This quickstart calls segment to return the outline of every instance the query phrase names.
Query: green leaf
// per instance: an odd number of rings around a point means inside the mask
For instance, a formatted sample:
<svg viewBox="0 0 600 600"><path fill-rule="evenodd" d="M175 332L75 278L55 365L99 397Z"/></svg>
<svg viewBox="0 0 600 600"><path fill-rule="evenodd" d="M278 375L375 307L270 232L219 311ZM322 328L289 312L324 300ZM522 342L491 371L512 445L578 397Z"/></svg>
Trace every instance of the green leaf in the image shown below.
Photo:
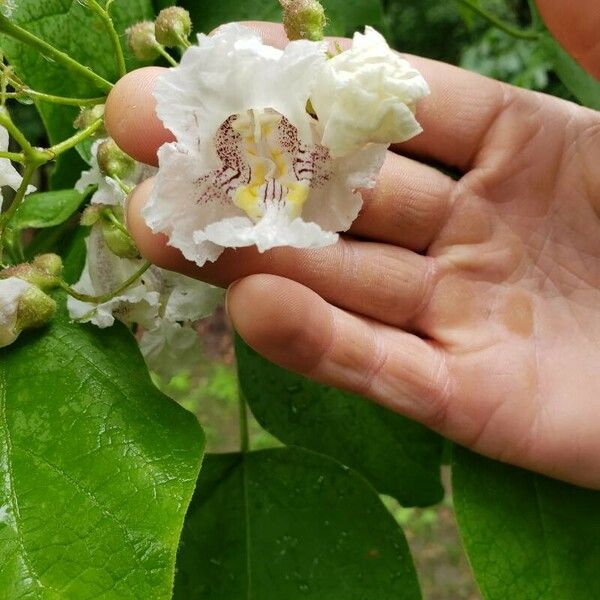
<svg viewBox="0 0 600 600"><path fill-rule="evenodd" d="M196 30L208 32L222 24L234 21L259 20L280 22L282 17L281 9L277 0L249 0L242 2L238 0L221 0L217 2L198 2L194 0L184 0L177 3L190 11ZM383 33L387 34L387 26L381 0L354 0L350 2L346 0L320 0L326 11L328 20L327 35L349 35L368 24L378 29ZM163 0L161 5L169 4Z"/></svg>
<svg viewBox="0 0 600 600"><path fill-rule="evenodd" d="M207 456L186 520L179 554L174 598L184 600L343 600L413 600L421 597L411 557L401 529L384 507L373 489L352 471L326 458L295 447L245 454Z"/></svg>
<svg viewBox="0 0 600 600"><path fill-rule="evenodd" d="M137 599L141 598L170 599L176 552L184 515L193 492L204 445L203 435L195 418L154 388L133 337L121 325L105 330L71 323L62 301L58 317L43 331L22 336L16 344L0 352L0 587L2 598Z"/></svg>
<svg viewBox="0 0 600 600"><path fill-rule="evenodd" d="M98 18L81 3L73 0L19 0L13 13L12 20L82 63L91 67L95 72L111 81L117 80L116 62L109 37ZM33 89L61 96L78 97L96 97L102 95L89 81L70 71L43 58L33 49L5 36L0 36L0 45L19 76ZM39 102L37 106L46 127L51 143L58 143L74 134L73 123L78 111L74 108ZM111 10L117 30L124 42L124 30L133 23L152 17L153 11L151 0L127 0L114 2ZM72 185L85 165L74 150L59 159L52 183L54 187L68 188ZM126 49L126 56L129 69L139 66Z"/></svg>
<svg viewBox="0 0 600 600"><path fill-rule="evenodd" d="M85 196L73 189L59 191L35 193L27 197L19 208L12 223L13 227L18 229L35 228L46 228L60 225L69 219L78 209L84 201Z"/></svg>
<svg viewBox="0 0 600 600"><path fill-rule="evenodd" d="M395 497L406 506L435 504L443 498L443 490L440 480L440 467L442 451L442 438L422 426L359 396L317 384L274 365L256 353L238 338L236 344L236 349L241 388L256 418L263 427L286 444L301 446L330 456L360 472L381 493Z"/></svg>
<svg viewBox="0 0 600 600"><path fill-rule="evenodd" d="M559 599L595 600L600 597L600 493L573 486L530 472L493 461L456 447L453 462L453 484L455 508L461 534L476 578L486 600L504 600L511 598L522 600Z"/></svg>

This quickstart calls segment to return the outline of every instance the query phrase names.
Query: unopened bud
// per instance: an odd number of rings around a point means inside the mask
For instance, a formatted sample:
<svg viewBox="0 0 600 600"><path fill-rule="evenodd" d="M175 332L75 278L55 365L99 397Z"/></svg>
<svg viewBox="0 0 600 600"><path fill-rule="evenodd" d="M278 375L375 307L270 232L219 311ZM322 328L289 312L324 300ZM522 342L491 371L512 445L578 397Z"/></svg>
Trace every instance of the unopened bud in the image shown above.
<svg viewBox="0 0 600 600"><path fill-rule="evenodd" d="M111 221L103 220L101 226L104 239L108 247L112 253L121 258L127 258L134 259L140 257L139 251L132 237L128 234L124 228Z"/></svg>
<svg viewBox="0 0 600 600"><path fill-rule="evenodd" d="M63 263L61 257L55 254L48 253L35 257L33 261L33 266L44 271L49 275L58 277L62 274L63 268Z"/></svg>
<svg viewBox="0 0 600 600"><path fill-rule="evenodd" d="M92 226L100 220L103 207L99 205L90 205L84 210L79 223L83 226Z"/></svg>
<svg viewBox="0 0 600 600"><path fill-rule="evenodd" d="M126 30L128 38L128 44L133 54L138 60L149 61L156 59L160 55L158 42L156 38L155 25L153 22L145 21L136 24Z"/></svg>
<svg viewBox="0 0 600 600"><path fill-rule="evenodd" d="M121 150L113 140L109 139L99 145L97 153L97 160L101 173L105 176L118 179L122 179L129 175L135 167L135 161Z"/></svg>
<svg viewBox="0 0 600 600"><path fill-rule="evenodd" d="M35 286L31 286L24 294L19 301L17 315L17 327L20 331L42 327L50 321L55 315L57 308L57 304L51 297Z"/></svg>
<svg viewBox="0 0 600 600"><path fill-rule="evenodd" d="M173 6L162 10L159 14L155 22L155 32L157 41L164 46L171 47L181 46L190 36L192 29L192 23L190 13L185 9L177 6Z"/></svg>
<svg viewBox="0 0 600 600"><path fill-rule="evenodd" d="M280 0L284 12L283 19L284 27L289 40L296 40L303 39L313 41L321 41L324 36L324 31L326 24L326 18L324 9L318 0Z"/></svg>
<svg viewBox="0 0 600 600"><path fill-rule="evenodd" d="M44 326L55 314L57 307L55 301L34 285L15 277L10 277L5 279L0 279L0 348L10 345L17 339L23 330Z"/></svg>
<svg viewBox="0 0 600 600"><path fill-rule="evenodd" d="M100 104L91 108L83 109L82 110L74 122L74 126L76 129L83 130L90 126L99 119L104 117L105 108L105 104ZM106 135L106 131L104 127L100 127L102 128L96 132L95 136L102 136Z"/></svg>
<svg viewBox="0 0 600 600"><path fill-rule="evenodd" d="M52 274L41 268L32 264L26 263L7 268L0 273L0 279L17 278L45 291L51 290L57 287L58 283L57 275Z"/></svg>

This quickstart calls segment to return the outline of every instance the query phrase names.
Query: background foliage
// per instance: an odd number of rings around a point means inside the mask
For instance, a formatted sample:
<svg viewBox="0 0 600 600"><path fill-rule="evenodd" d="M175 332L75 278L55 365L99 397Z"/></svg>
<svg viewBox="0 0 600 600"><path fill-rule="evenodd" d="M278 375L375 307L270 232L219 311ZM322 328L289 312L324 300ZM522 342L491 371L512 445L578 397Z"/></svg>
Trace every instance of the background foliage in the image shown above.
<svg viewBox="0 0 600 600"><path fill-rule="evenodd" d="M0 596L10 598L171 598L177 552L176 598L353 600L422 597L402 529L383 505L378 494L392 496L404 506L430 506L442 500L441 470L443 439L354 395L318 386L269 364L238 340L237 347L241 390L265 434L265 445L288 447L252 452L207 456L196 486L205 440L195 419L152 385L135 344L123 326L104 331L71 324L63 312L47 331L28 335L0 356ZM600 597L597 575L600 563L600 495L454 449L452 464L456 513L468 556L484 597L490 600L509 598L594 599ZM330 34L346 35L368 23L380 29L397 49L456 64L508 82L600 108L600 83L584 73L546 32L532 4L524 0L481 0L479 4L514 26L540 31L540 41L516 39L493 27L458 2L443 0L326 0ZM69 280L77 280L84 256L85 229L76 226L78 212L86 199L68 189L85 164L73 151L39 185L59 191L31 196L16 216L15 229L42 227L24 254L55 250L65 257ZM78 2L70 0L20 0L15 20L113 81L116 75L108 42L98 21ZM1 47L30 87L52 93L94 97L99 92L17 43L2 37ZM199 31L208 31L227 20L280 18L275 0L184 0ZM71 134L74 109L48 105L14 105L16 118L33 142L57 141ZM173 2L143 0L115 0L115 20L119 31ZM211 392L229 410L238 393L228 370L216 369ZM181 380L163 385L174 395Z"/></svg>

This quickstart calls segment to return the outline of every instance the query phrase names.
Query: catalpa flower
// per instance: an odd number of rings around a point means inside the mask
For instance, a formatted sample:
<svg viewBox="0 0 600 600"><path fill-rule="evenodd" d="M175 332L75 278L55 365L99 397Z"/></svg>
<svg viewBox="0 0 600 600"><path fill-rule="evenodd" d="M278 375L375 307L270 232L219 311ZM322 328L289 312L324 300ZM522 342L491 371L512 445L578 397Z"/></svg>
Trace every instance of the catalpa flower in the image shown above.
<svg viewBox="0 0 600 600"><path fill-rule="evenodd" d="M2 187L9 187L15 191L18 190L22 183L22 177L12 164L11 161L5 158L0 158L0 211L2 208L3 202ZM0 151L5 152L9 150L9 135L7 129L0 125ZM27 194L31 193L35 191L35 187L29 186L27 190Z"/></svg>
<svg viewBox="0 0 600 600"><path fill-rule="evenodd" d="M363 147L369 142L387 144L404 142L421 133L422 129L415 116L416 103L430 93L429 86L419 72L389 47L382 35L372 28L367 27L364 35L357 32L354 36L352 48L335 56L325 64L320 71L311 96L311 101L323 129L322 142L334 157L345 156Z"/></svg>
<svg viewBox="0 0 600 600"><path fill-rule="evenodd" d="M230 23L210 37L199 35L197 45L186 52L179 67L172 69L158 81L155 90L158 115L178 141L163 146L159 152L159 171L151 198L143 213L148 225L156 232L165 232L171 245L181 250L185 257L200 265L217 259L224 249L256 245L261 252L277 246L319 247L335 243L338 232L348 230L363 204L358 188L372 188L388 148L383 144L368 144L335 160L322 142L322 124L307 112L307 105L319 74L327 61L325 44L301 40L290 43L283 51L264 45L256 31Z"/></svg>
<svg viewBox="0 0 600 600"><path fill-rule="evenodd" d="M14 342L19 336L21 329L18 325L18 314L20 301L31 288L35 287L30 284L22 280L15 277L11 277L7 279L0 279L0 348L6 347Z"/></svg>

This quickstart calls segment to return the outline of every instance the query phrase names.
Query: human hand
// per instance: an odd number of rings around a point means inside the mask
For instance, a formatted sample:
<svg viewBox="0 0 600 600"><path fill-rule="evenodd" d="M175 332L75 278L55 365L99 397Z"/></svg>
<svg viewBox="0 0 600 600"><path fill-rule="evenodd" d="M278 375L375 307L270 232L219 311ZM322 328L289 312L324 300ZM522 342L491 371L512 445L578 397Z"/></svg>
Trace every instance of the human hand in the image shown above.
<svg viewBox="0 0 600 600"><path fill-rule="evenodd" d="M151 190L152 180L137 187L130 200L128 223L143 255L159 265L224 286L236 281L228 293L228 311L237 331L248 343L272 361L320 381L354 391L421 422L457 442L489 456L579 484L600 489L600 157L600 114L551 97L517 89L441 63L410 57L431 85L432 95L419 106L419 118L425 133L390 153L375 190L365 193L365 207L347 236L334 246L309 252L283 247L261 255L252 248L226 252L217 262L198 269L147 228L139 213ZM128 75L114 88L107 105L107 127L119 145L138 160L155 164L157 147L171 138L156 117L151 90L162 69L146 68ZM254 23L267 42L281 47L286 42L280 26ZM418 160L435 161L462 172L461 180L456 181Z"/></svg>

